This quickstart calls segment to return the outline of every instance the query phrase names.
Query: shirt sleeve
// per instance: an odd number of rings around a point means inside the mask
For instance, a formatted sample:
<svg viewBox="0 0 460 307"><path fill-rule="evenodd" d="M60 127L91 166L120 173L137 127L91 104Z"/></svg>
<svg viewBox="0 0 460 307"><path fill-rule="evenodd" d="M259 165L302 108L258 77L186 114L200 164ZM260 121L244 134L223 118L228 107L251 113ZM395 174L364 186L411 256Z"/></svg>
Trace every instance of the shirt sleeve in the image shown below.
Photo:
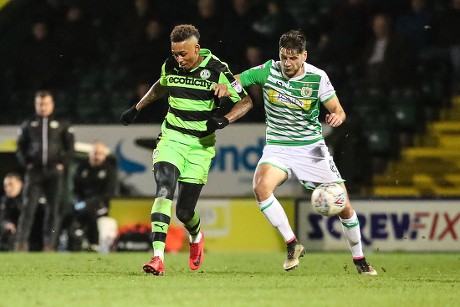
<svg viewBox="0 0 460 307"><path fill-rule="evenodd" d="M261 65L254 67L251 68L245 71L240 74L240 78L241 82L244 87L252 85L258 85L262 86L267 82L270 71L270 67L271 68L273 64L273 60L270 60L265 63Z"/></svg>
<svg viewBox="0 0 460 307"><path fill-rule="evenodd" d="M318 96L321 102L324 103L328 101L333 97L335 96L335 90L329 78L326 73L327 72L321 71L321 76L319 90Z"/></svg>
<svg viewBox="0 0 460 307"><path fill-rule="evenodd" d="M229 98L232 102L236 103L237 102L244 98L247 94L247 93L243 87L242 87L229 70L220 73L218 84L225 84L228 86L228 90L231 95Z"/></svg>
<svg viewBox="0 0 460 307"><path fill-rule="evenodd" d="M167 78L166 67L166 63L167 62L163 63L161 70L160 81L159 79L160 85L165 86L167 86Z"/></svg>

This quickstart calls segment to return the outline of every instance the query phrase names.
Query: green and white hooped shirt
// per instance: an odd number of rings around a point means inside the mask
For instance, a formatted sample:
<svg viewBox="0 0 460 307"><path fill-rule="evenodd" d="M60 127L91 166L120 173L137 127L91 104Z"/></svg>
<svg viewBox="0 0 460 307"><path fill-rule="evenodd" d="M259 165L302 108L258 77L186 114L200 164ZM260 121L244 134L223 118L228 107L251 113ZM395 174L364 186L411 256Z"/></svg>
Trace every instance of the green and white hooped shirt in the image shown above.
<svg viewBox="0 0 460 307"><path fill-rule="evenodd" d="M279 61L270 60L262 65L248 69L239 75L243 86L258 85L263 87L263 97L266 116L266 143L272 145L297 146L311 144L323 139L321 124L318 119L320 111L320 103L325 103L335 96L335 91L326 73L322 70L310 64L304 63L304 74L294 78L287 78L282 72L281 65Z"/></svg>

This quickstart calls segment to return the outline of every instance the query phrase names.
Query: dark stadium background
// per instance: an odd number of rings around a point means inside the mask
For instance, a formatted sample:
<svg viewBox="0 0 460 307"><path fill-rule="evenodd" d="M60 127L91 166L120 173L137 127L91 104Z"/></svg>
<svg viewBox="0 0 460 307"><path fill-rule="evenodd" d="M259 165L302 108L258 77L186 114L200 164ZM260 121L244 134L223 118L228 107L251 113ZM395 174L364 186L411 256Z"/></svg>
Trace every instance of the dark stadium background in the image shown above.
<svg viewBox="0 0 460 307"><path fill-rule="evenodd" d="M460 118L458 65L453 54L458 54L460 35L459 0L418 0L408 1L386 0L329 0L325 1L303 0L268 1L264 0L185 0L173 2L150 0L34 0L0 1L0 75L1 125L17 125L33 112L33 92L44 87L55 92L57 115L69 118L75 124L118 124L121 112L136 102L158 77L161 64L170 53L168 35L173 26L180 23L194 23L202 33L201 44L227 62L234 74L277 56L278 35L289 29L298 28L304 31L308 40L309 63L326 70L348 115L348 122L328 137L337 164L351 189L365 195L372 194L384 196L460 196L459 166L454 162L456 150L443 145L456 143L460 130L456 125ZM378 14L385 14L390 22L391 33L398 43L391 62L400 61L402 65L388 67L393 76L391 85L370 84L366 71L366 55L373 38L371 19ZM159 103L142 113L137 123L160 123L166 111L166 103ZM263 123L263 116L260 91L249 89L257 106L240 122ZM448 122L435 134L431 133L430 125L439 121ZM406 162L404 149L416 147L408 155L416 159ZM422 153L439 147L440 156ZM425 182L436 185L439 189L427 188ZM428 178L418 176L421 169Z"/></svg>

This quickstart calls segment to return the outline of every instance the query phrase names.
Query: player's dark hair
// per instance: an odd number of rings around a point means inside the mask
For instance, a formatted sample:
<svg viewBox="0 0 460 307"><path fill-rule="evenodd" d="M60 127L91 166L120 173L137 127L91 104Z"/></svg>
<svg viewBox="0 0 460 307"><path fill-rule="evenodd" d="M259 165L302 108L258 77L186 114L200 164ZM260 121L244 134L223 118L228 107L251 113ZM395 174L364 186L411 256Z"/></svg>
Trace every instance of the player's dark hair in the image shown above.
<svg viewBox="0 0 460 307"><path fill-rule="evenodd" d="M20 174L16 172L9 172L3 177L6 178L15 178L20 181L22 181L22 178Z"/></svg>
<svg viewBox="0 0 460 307"><path fill-rule="evenodd" d="M298 52L296 53L301 53L305 51L306 49L306 38L303 33L297 30L292 30L285 33L280 37L279 44L279 49L283 48L287 50L292 50Z"/></svg>
<svg viewBox="0 0 460 307"><path fill-rule="evenodd" d="M47 90L40 90L36 92L35 95L36 99L38 97L42 98L48 96L52 96L50 97L54 96L52 95L51 91Z"/></svg>
<svg viewBox="0 0 460 307"><path fill-rule="evenodd" d="M200 34L198 30L195 26L188 24L185 24L181 25L175 26L170 35L171 42L175 43L184 41L194 36L199 42Z"/></svg>

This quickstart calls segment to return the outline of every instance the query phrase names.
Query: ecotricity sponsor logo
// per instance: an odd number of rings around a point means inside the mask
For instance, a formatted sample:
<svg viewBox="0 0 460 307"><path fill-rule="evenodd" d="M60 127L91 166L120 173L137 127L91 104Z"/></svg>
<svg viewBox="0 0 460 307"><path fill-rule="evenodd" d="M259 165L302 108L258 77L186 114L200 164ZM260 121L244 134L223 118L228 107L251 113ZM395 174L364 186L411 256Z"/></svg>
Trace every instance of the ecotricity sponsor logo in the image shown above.
<svg viewBox="0 0 460 307"><path fill-rule="evenodd" d="M168 82L169 84L190 85L206 89L211 89L213 83L209 81L202 79L195 78L191 77L172 76L168 78Z"/></svg>

